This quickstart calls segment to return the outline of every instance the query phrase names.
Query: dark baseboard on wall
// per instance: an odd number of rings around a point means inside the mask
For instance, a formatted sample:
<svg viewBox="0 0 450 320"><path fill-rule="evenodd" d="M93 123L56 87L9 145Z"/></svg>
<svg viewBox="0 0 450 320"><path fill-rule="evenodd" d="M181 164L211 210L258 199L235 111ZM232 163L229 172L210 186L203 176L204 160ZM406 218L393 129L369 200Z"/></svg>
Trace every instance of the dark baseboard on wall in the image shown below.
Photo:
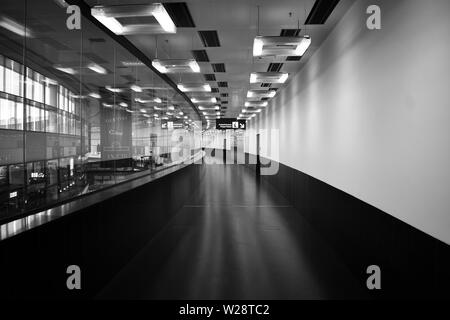
<svg viewBox="0 0 450 320"><path fill-rule="evenodd" d="M17 298L60 299L84 299L93 297L163 228L193 194L202 177L201 166L192 164L155 180L132 189L64 217L0 242L0 297L11 299ZM81 290L67 290L66 281L69 276L66 272L68 265L78 265L81 270Z"/></svg>
<svg viewBox="0 0 450 320"><path fill-rule="evenodd" d="M450 246L382 211L326 183L285 165L280 162L278 173L274 175L261 175L260 179L267 182L290 201L293 205L331 246L357 279L361 279L361 286L366 288L366 281L369 276L366 271L369 265L378 265L381 270L381 290L369 290L370 294L373 298L390 299L417 298L450 298ZM247 163L255 162L255 156L247 154ZM255 172L260 169L255 165L246 166ZM267 159L260 158L262 163L269 163Z"/></svg>

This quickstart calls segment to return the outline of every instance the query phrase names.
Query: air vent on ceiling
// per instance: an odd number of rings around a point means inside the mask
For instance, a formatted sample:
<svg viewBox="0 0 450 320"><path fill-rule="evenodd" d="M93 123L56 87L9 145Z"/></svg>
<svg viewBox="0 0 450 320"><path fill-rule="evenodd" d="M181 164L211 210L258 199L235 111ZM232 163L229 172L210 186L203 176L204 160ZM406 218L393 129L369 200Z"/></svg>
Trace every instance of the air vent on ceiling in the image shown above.
<svg viewBox="0 0 450 320"><path fill-rule="evenodd" d="M212 67L215 73L216 72L225 72L225 64L223 63L214 63L213 62Z"/></svg>
<svg viewBox="0 0 450 320"><path fill-rule="evenodd" d="M217 31L213 30L215 31L198 31L200 37L205 47L220 47L220 42L218 36Z"/></svg>
<svg viewBox="0 0 450 320"><path fill-rule="evenodd" d="M286 61L298 61L300 60L302 56L288 56L286 59Z"/></svg>
<svg viewBox="0 0 450 320"><path fill-rule="evenodd" d="M177 27L186 27L191 28L195 27L192 17L186 3L184 2L174 2L172 3L163 3L164 8L165 8L172 20L176 26Z"/></svg>
<svg viewBox="0 0 450 320"><path fill-rule="evenodd" d="M263 83L262 82L261 87L270 87L271 85L271 83Z"/></svg>
<svg viewBox="0 0 450 320"><path fill-rule="evenodd" d="M211 92L215 93L219 92L219 89L217 88L211 88Z"/></svg>
<svg viewBox="0 0 450 320"><path fill-rule="evenodd" d="M219 88L220 87L228 87L228 83L225 81L219 81L221 82L217 82Z"/></svg>
<svg viewBox="0 0 450 320"><path fill-rule="evenodd" d="M283 65L282 63L270 63L268 68L267 71L270 72L279 72L281 69Z"/></svg>
<svg viewBox="0 0 450 320"><path fill-rule="evenodd" d="M260 99L262 100L260 101L267 101L271 98L266 97L264 97Z"/></svg>
<svg viewBox="0 0 450 320"><path fill-rule="evenodd" d="M280 36L289 37L298 36L301 30L302 29L282 29L280 35Z"/></svg>
<svg viewBox="0 0 450 320"><path fill-rule="evenodd" d="M214 74L204 74L205 81L216 81L216 78Z"/></svg>
<svg viewBox="0 0 450 320"><path fill-rule="evenodd" d="M221 93L220 96L223 97L228 97L228 93Z"/></svg>
<svg viewBox="0 0 450 320"><path fill-rule="evenodd" d="M192 52L194 59L198 62L209 62L209 58L207 52L204 50L192 50Z"/></svg>
<svg viewBox="0 0 450 320"><path fill-rule="evenodd" d="M228 104L228 101L222 101L222 104Z"/></svg>
<svg viewBox="0 0 450 320"><path fill-rule="evenodd" d="M339 0L316 0L305 22L305 24L324 24L336 6L338 4Z"/></svg>

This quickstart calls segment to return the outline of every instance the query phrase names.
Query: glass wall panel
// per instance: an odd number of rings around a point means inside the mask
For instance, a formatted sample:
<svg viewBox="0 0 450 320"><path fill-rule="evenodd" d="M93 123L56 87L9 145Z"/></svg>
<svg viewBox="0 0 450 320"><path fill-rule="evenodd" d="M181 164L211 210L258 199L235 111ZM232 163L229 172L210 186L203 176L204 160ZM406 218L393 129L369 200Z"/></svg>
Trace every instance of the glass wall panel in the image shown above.
<svg viewBox="0 0 450 320"><path fill-rule="evenodd" d="M67 17L65 1L45 0L2 0L0 18L0 120L0 222L14 216L54 205L60 201L70 199L177 164L188 158L196 151L193 124L199 118L187 101L147 66L89 20L81 16L81 29L69 29L66 23Z"/></svg>

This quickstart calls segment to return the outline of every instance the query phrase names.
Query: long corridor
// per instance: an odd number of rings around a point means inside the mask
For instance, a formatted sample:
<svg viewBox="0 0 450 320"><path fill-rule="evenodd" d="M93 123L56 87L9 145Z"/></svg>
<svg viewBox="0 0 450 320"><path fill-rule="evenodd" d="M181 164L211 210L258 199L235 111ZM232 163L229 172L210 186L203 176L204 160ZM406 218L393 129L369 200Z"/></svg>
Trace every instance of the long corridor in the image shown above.
<svg viewBox="0 0 450 320"><path fill-rule="evenodd" d="M362 289L366 279L355 279L321 238L302 217L279 193L266 183L257 179L253 171L241 165L203 165L203 180L191 201L185 204L169 223L110 283L97 297L101 299L109 298L116 299L317 299L340 298L363 298L365 293Z"/></svg>

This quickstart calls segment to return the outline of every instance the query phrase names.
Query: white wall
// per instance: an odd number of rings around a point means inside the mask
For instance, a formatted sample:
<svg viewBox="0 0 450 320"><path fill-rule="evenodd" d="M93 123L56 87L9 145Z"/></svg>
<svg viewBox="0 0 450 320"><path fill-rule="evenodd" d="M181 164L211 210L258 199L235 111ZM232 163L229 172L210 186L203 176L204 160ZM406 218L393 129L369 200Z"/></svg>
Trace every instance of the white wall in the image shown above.
<svg viewBox="0 0 450 320"><path fill-rule="evenodd" d="M450 0L365 1L357 0L323 43L301 70L273 100L270 106L251 122L249 134L255 134L254 130L275 128L280 130L280 162L315 177L356 197L445 242L450 243L450 21ZM382 29L371 31L366 28L366 7L372 4L380 5L382 13Z"/></svg>

